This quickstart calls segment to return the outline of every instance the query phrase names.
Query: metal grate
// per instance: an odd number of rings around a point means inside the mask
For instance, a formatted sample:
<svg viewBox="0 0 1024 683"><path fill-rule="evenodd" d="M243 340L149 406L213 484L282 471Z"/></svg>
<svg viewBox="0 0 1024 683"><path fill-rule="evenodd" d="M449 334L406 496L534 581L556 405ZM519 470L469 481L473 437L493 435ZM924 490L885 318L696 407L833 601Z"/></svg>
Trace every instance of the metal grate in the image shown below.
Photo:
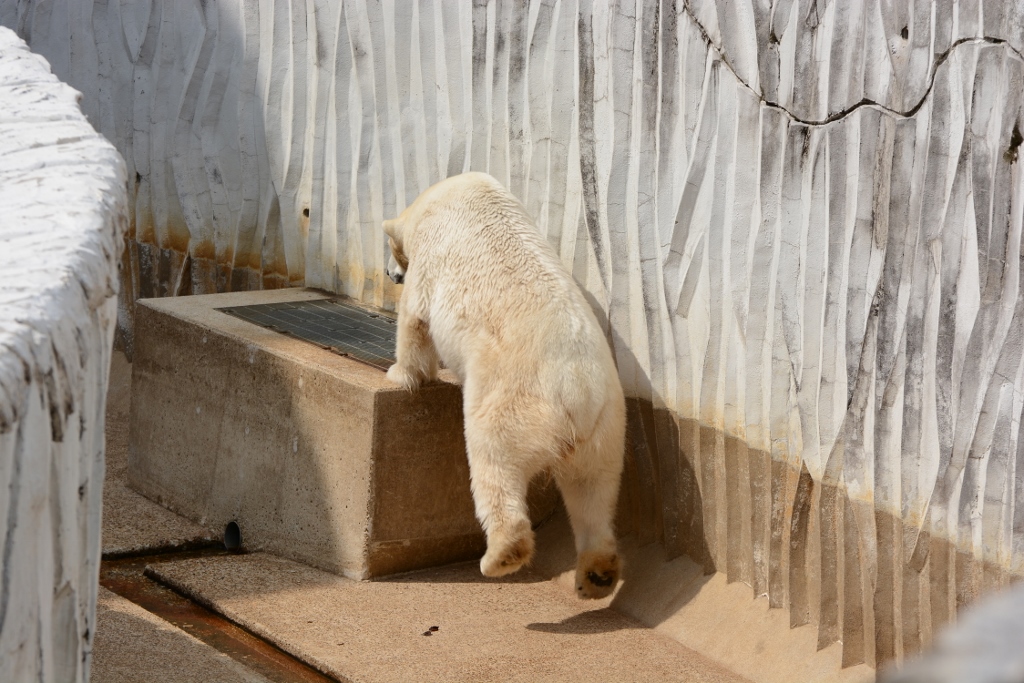
<svg viewBox="0 0 1024 683"><path fill-rule="evenodd" d="M315 300L228 307L217 310L270 329L293 336L344 356L349 357L386 371L394 362L396 343L396 320L386 314L371 312L336 299L319 299Z"/></svg>

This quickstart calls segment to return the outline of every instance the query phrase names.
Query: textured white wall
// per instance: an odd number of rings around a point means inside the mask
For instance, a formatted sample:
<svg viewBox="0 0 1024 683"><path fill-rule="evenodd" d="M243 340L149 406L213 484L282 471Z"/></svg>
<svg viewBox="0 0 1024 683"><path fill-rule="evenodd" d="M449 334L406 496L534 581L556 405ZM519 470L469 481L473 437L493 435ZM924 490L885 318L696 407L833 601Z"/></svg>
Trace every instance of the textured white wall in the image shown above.
<svg viewBox="0 0 1024 683"><path fill-rule="evenodd" d="M123 162L113 146L94 131L78 108L76 92L56 79L43 59L33 54L14 33L0 26L0 681L86 681L89 675L100 557L100 520L104 465L104 406L116 315L117 265L128 221Z"/></svg>
<svg viewBox="0 0 1024 683"><path fill-rule="evenodd" d="M903 656L980 590L1024 569L1020 418L1024 400L1024 299L1021 295L1022 136L1024 5L996 0L945 2L802 0L482 1L315 0L52 2L0 0L0 23L16 28L71 84L87 93L83 109L128 159L133 215L120 323L129 330L133 297L305 283L393 307L397 291L383 275L385 246L378 227L431 182L468 169L490 171L519 195L608 321L625 386L656 411L634 410L629 495L636 534L703 558L793 612L793 623L818 622L822 645L842 639L847 663ZM666 432L659 410L675 416Z"/></svg>

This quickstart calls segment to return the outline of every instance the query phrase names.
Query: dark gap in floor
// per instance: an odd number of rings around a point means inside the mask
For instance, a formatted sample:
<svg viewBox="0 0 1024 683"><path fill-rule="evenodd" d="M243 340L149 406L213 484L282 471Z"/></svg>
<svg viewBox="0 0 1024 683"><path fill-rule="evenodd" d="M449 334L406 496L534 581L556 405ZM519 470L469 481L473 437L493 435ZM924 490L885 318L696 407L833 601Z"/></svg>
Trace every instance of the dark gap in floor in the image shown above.
<svg viewBox="0 0 1024 683"><path fill-rule="evenodd" d="M173 555L173 559L181 559L185 557L202 556L219 553L210 551L224 551L224 545L220 540L200 539L182 543L172 544L147 548L143 550L136 550L103 552L102 557L103 562L118 560L125 560L137 558L143 558L153 561L167 561L166 556ZM198 553L198 555L186 555L190 553Z"/></svg>

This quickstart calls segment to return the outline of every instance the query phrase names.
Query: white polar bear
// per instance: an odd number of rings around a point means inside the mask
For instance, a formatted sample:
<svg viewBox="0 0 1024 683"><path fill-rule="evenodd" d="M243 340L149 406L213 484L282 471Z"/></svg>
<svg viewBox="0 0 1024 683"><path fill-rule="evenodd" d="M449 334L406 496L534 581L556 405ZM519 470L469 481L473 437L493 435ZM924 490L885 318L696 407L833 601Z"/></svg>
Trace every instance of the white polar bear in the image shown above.
<svg viewBox="0 0 1024 683"><path fill-rule="evenodd" d="M387 274L404 287L399 304L396 363L387 372L388 379L411 390L437 375L439 357L463 382L465 434L476 513L487 535L487 551L480 564L483 575L495 577L514 572L532 559L535 544L526 502L528 484L540 471L550 470L559 487L574 530L577 553L576 588L580 598L600 598L612 593L619 578L619 561L612 527L624 457L625 409L623 393L609 346L589 304L546 240L539 233L521 204L490 175L468 172L440 182L424 192L396 219L383 222L392 254Z"/></svg>

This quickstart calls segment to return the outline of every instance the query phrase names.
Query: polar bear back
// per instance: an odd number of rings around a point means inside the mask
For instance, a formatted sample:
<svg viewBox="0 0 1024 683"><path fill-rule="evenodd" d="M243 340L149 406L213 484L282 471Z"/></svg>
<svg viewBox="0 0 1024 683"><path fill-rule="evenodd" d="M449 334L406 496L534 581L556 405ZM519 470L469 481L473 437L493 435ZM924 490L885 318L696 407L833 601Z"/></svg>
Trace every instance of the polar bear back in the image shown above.
<svg viewBox="0 0 1024 683"><path fill-rule="evenodd" d="M558 403L560 409L567 412L581 436L590 432L605 402L621 399L621 388L609 346L592 310L577 285L519 202L489 175L473 173L452 177L428 189L401 217L410 267L406 282L425 298L431 335L442 359L465 383L467 377L480 386L466 388L472 391L517 391L541 401Z"/></svg>

